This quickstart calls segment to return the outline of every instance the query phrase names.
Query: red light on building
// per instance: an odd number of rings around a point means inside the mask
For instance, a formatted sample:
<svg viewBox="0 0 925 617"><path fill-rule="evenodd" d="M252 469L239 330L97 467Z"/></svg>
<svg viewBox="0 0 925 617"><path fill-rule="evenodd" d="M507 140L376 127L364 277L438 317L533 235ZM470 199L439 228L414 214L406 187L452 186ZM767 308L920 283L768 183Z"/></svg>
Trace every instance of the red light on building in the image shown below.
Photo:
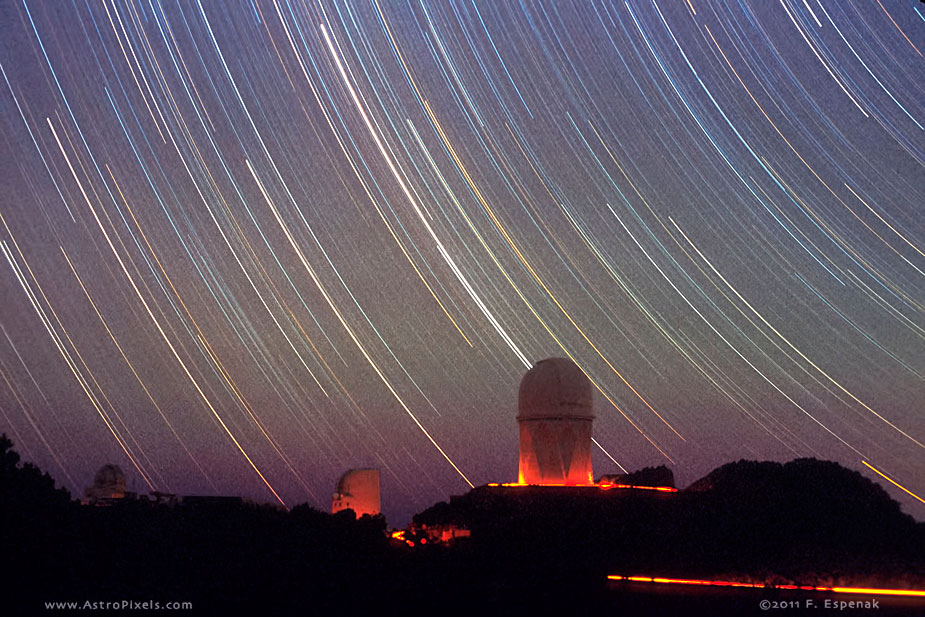
<svg viewBox="0 0 925 617"><path fill-rule="evenodd" d="M503 487L507 488L518 487L541 486L546 487L564 487L568 486L583 487L597 487L602 490L621 489L644 490L675 493L680 491L677 488L664 486L644 486L608 483L606 482L598 484L575 484L553 483L533 484L517 482L515 483L490 483L486 485L489 487Z"/></svg>
<svg viewBox="0 0 925 617"><path fill-rule="evenodd" d="M518 396L518 421L520 437L518 480L523 484L551 486L588 486L593 484L593 476L591 455L593 411L593 387L586 375L572 360L564 358L549 358L538 362L525 374L520 384Z"/></svg>
<svg viewBox="0 0 925 617"><path fill-rule="evenodd" d="M367 514L372 516L380 513L380 475L378 469L354 469L346 472L340 479L332 498L332 514L349 509L353 510L357 518Z"/></svg>

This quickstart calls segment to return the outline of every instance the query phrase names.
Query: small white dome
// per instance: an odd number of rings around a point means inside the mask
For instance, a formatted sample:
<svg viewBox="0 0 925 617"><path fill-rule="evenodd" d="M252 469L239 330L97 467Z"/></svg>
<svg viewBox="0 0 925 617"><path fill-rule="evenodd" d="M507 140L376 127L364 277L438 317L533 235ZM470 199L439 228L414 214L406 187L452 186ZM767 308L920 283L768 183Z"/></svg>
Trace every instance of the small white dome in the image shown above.
<svg viewBox="0 0 925 617"><path fill-rule="evenodd" d="M520 383L517 420L549 418L580 418L593 419L593 388L591 382L584 373L572 360L565 358L549 358L537 362L525 375Z"/></svg>
<svg viewBox="0 0 925 617"><path fill-rule="evenodd" d="M349 509L353 510L356 517L361 517L365 514L374 515L381 513L380 486L380 474L378 469L353 469L345 472L338 482L336 489L332 497L332 514Z"/></svg>

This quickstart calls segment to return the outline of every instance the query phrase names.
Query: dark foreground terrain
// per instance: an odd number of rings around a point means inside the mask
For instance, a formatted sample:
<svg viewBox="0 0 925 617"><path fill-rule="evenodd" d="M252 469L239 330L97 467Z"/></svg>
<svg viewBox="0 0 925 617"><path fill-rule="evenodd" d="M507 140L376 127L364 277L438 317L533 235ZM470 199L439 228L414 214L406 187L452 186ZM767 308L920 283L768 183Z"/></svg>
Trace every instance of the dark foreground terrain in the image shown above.
<svg viewBox="0 0 925 617"><path fill-rule="evenodd" d="M1 614L26 615L71 612L46 608L46 602L75 602L85 610L106 602L131 603L117 614L145 614L149 609L137 603L191 602L194 614L407 615L508 614L615 615L918 615L925 614L925 600L768 589L700 588L607 581L607 574L891 588L925 588L925 525L903 514L882 489L859 474L832 463L803 459L786 464L743 462L725 465L683 492L583 488L481 487L416 515L415 524L464 526L473 534L446 544L409 545L388 538L383 517L355 519L350 511L333 516L302 505L289 511L241 502L196 502L167 506L129 500L107 507L80 506L35 467L21 464L8 445L3 448L0 502L3 577ZM825 607L826 598L834 602L878 599L876 608ZM763 611L760 601L778 603Z"/></svg>

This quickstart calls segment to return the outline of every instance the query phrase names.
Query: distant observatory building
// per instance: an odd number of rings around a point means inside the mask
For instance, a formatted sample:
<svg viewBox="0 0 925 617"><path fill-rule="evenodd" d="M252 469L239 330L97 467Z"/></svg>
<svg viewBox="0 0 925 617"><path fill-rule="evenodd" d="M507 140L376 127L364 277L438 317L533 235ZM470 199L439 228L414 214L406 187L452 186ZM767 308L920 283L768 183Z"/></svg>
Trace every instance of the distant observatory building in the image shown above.
<svg viewBox="0 0 925 617"><path fill-rule="evenodd" d="M332 515L343 510L352 509L358 519L365 514L376 515L381 512L380 499L380 475L378 469L354 469L348 471L340 478L332 499Z"/></svg>
<svg viewBox="0 0 925 617"><path fill-rule="evenodd" d="M84 494L84 503L92 505L106 503L110 502L115 499L122 499L126 497L126 479L120 467L113 464L107 464L100 468L94 478L93 484L85 489Z"/></svg>
<svg viewBox="0 0 925 617"><path fill-rule="evenodd" d="M520 449L518 482L522 484L551 485L593 485L593 476L591 455L593 410L593 390L589 379L573 361L565 358L549 358L538 362L527 372L520 383L517 419L520 431Z"/></svg>

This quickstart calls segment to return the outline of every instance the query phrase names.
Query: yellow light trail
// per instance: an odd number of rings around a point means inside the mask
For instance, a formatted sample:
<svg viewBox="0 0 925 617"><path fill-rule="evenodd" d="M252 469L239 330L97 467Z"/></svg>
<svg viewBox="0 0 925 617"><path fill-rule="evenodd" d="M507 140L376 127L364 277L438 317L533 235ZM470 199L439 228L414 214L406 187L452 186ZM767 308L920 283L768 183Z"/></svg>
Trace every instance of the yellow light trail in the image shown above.
<svg viewBox="0 0 925 617"><path fill-rule="evenodd" d="M367 362L403 409L436 449L470 487L474 485L431 435L405 403L369 354L343 316L295 240L288 226L281 216L276 206L266 191L263 184L257 176L249 160L245 160L247 167L292 248L336 317L355 345L365 358Z"/></svg>
<svg viewBox="0 0 925 617"><path fill-rule="evenodd" d="M581 336L613 372L653 414L667 426L681 441L687 441L648 401L612 364L598 347L588 336L549 288L525 257L517 244L512 238L482 194L456 152L429 105L425 104L427 111L435 125L440 136L474 195L482 205L496 227L519 260L539 285Z"/></svg>
<svg viewBox="0 0 925 617"><path fill-rule="evenodd" d="M924 444L894 424L862 401L833 377L826 372L808 357L759 313L713 265L677 224L674 220L670 219L677 230L723 283L776 335L789 347L811 366L841 391L872 414L892 428L920 447L925 448Z"/></svg>
<svg viewBox="0 0 925 617"><path fill-rule="evenodd" d="M221 377L228 387L232 394L270 445L299 483L313 498L317 499L315 494L298 473L289 457L284 453L274 437L260 420L236 383L212 347L204 337L200 335L198 339L202 347Z"/></svg>
<svg viewBox="0 0 925 617"><path fill-rule="evenodd" d="M511 278L461 205L427 150L413 126L411 126L415 136L443 186L450 196L464 220L501 273L524 304L559 347L585 374L596 389L631 425L649 443L670 462L675 462L608 394L579 362L546 322L538 313L517 285ZM442 130L436 117L432 115L429 105L425 100L425 107L431 115L432 121L440 134ZM622 467L600 444L595 441L596 445L612 460L622 469ZM446 148L451 149L452 145L445 141Z"/></svg>
<svg viewBox="0 0 925 617"><path fill-rule="evenodd" d="M780 585L774 585L762 582L748 582L713 580L667 578L662 577L608 575L607 580L634 582L685 585L708 586L765 589L769 588L787 590L796 590L839 593L921 597L925 597L925 590L874 588L852 587L836 587L814 586L784 584Z"/></svg>
<svg viewBox="0 0 925 617"><path fill-rule="evenodd" d="M60 250L78 283L85 294L90 304L119 353L141 387L145 394L178 442L196 466L212 487L216 488L212 480L188 447L173 425L168 419L121 346L83 282L76 269L63 247L59 246Z"/></svg>
<svg viewBox="0 0 925 617"><path fill-rule="evenodd" d="M138 288L101 221L80 180L77 175L50 119L46 118L48 124L63 156L94 219L98 226L124 274L161 336L180 366L211 412L242 455L271 493L284 507L288 507L248 454L221 417L182 359Z"/></svg>
<svg viewBox="0 0 925 617"><path fill-rule="evenodd" d="M69 352L40 304L36 295L27 282L23 273L4 240L0 247L29 301L59 352L93 407L128 459L152 490L156 488L150 479L148 474L132 452L129 446L102 406L100 402ZM45 297L28 264L24 262L40 292ZM56 320L63 329L63 326L55 315ZM55 313L49 304L49 310Z"/></svg>
<svg viewBox="0 0 925 617"><path fill-rule="evenodd" d="M421 222L437 246L438 251L459 281L482 312L502 338L527 368L531 365L523 353L490 311L452 258L427 220L420 208L418 202L412 194L374 127L344 67L336 48L333 43L324 24L319 24L327 46L341 76L343 82L378 149L396 181Z"/></svg>
<svg viewBox="0 0 925 617"><path fill-rule="evenodd" d="M876 273L883 283L889 286L893 291L902 296L921 310L923 307L905 293L849 246L847 242L810 209L808 205L791 189L780 175L775 172L768 161L762 157L761 161L770 172L815 221L827 231L835 242L859 261L872 272ZM717 49L736 78L749 97L778 135L801 162L838 202L854 215L853 211L845 202L806 160L786 137L754 96L736 70L707 25L703 25ZM922 252L878 215L877 216L892 230L921 254ZM873 233L889 247L894 248L877 234ZM854 191L846 184L847 188L860 199ZM821 249L813 243L814 247L822 253ZM865 222L865 226L872 231Z"/></svg>
<svg viewBox="0 0 925 617"><path fill-rule="evenodd" d="M860 462L873 471L892 484L899 488L919 501L925 504L925 499L914 493L897 482L890 478L867 462L863 460Z"/></svg>

